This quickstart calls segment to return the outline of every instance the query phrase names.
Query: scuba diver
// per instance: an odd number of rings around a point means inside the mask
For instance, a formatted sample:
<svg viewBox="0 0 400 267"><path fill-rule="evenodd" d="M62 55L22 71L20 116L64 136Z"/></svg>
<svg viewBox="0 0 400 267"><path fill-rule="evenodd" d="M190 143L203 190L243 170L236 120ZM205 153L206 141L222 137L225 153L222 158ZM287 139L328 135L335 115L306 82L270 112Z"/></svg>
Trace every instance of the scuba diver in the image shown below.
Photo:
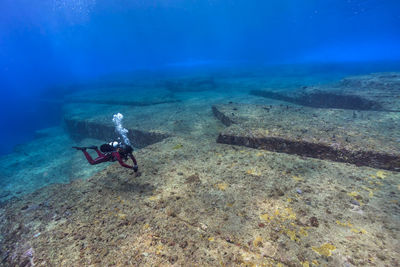
<svg viewBox="0 0 400 267"><path fill-rule="evenodd" d="M100 151L97 146L85 147L71 147L82 151L90 164L93 165L105 162L109 162L118 161L121 166L132 169L136 172L138 171L138 167L137 162L135 158L132 153L134 149L129 145L122 144L115 141L108 144L104 144L100 146ZM96 151L98 155L98 157L94 159L91 156L85 149L92 149ZM130 157L134 164L132 167L124 162L128 159L128 155Z"/></svg>

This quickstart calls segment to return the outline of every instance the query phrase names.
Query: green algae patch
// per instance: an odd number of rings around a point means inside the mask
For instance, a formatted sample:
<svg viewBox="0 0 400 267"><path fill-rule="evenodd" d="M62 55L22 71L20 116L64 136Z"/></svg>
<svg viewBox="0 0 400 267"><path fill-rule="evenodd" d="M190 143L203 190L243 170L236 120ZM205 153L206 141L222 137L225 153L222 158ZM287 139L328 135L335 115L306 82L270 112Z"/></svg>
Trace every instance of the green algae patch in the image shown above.
<svg viewBox="0 0 400 267"><path fill-rule="evenodd" d="M331 244L327 243L326 243L318 247L312 247L312 250L321 255L328 257L332 255L332 251L336 250L336 247Z"/></svg>
<svg viewBox="0 0 400 267"><path fill-rule="evenodd" d="M174 150L180 149L184 146L182 144L178 144L173 147Z"/></svg>

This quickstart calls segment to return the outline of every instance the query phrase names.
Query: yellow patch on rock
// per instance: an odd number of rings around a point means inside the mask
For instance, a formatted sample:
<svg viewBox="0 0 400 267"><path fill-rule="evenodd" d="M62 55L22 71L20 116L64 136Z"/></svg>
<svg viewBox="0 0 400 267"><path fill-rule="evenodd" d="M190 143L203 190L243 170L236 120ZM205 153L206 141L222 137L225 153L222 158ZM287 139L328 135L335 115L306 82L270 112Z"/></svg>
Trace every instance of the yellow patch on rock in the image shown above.
<svg viewBox="0 0 400 267"><path fill-rule="evenodd" d="M184 146L182 144L178 144L174 146L173 149L176 150L181 148Z"/></svg>
<svg viewBox="0 0 400 267"><path fill-rule="evenodd" d="M342 222L338 220L335 222L339 225L346 227L353 227L353 226L349 221L345 223Z"/></svg>
<svg viewBox="0 0 400 267"><path fill-rule="evenodd" d="M376 176L381 179L382 179L386 178L387 174L386 172L382 171L377 171Z"/></svg>
<svg viewBox="0 0 400 267"><path fill-rule="evenodd" d="M215 184L215 187L220 190L223 191L225 191L228 186L228 184L224 182L220 183Z"/></svg>
<svg viewBox="0 0 400 267"><path fill-rule="evenodd" d="M292 178L293 179L296 181L304 181L304 179L303 178L299 176L293 175Z"/></svg>
<svg viewBox="0 0 400 267"><path fill-rule="evenodd" d="M256 247L260 247L258 246L262 245L262 237L258 236L253 242L253 245Z"/></svg>
<svg viewBox="0 0 400 267"><path fill-rule="evenodd" d="M160 244L160 246L159 244L156 248L156 250L155 254L158 255L162 253L164 249L164 246Z"/></svg>
<svg viewBox="0 0 400 267"><path fill-rule="evenodd" d="M290 239L294 241L299 242L300 240L296 235L296 231L287 229L286 231L285 229L285 232Z"/></svg>
<svg viewBox="0 0 400 267"><path fill-rule="evenodd" d="M281 214L281 218L284 220L294 220L296 219L296 215L291 208L285 208L283 213Z"/></svg>
<svg viewBox="0 0 400 267"><path fill-rule="evenodd" d="M360 229L352 228L351 231L355 233L361 234L365 234L368 232L364 229Z"/></svg>
<svg viewBox="0 0 400 267"><path fill-rule="evenodd" d="M359 195L359 193L354 191L346 194L350 196L352 197L355 197Z"/></svg>
<svg viewBox="0 0 400 267"><path fill-rule="evenodd" d="M307 232L305 227L300 227L300 231L299 229L298 234L304 236L308 236L308 232Z"/></svg>
<svg viewBox="0 0 400 267"><path fill-rule="evenodd" d="M332 255L332 251L336 250L336 247L333 245L329 243L325 243L319 247L312 247L312 250L321 255L328 257Z"/></svg>
<svg viewBox="0 0 400 267"><path fill-rule="evenodd" d="M314 260L313 259L312 264L318 266L319 264L320 263L316 260Z"/></svg>
<svg viewBox="0 0 400 267"><path fill-rule="evenodd" d="M214 237L210 237L209 236L208 241L213 242L215 240Z"/></svg>
<svg viewBox="0 0 400 267"><path fill-rule="evenodd" d="M260 215L260 219L267 221L271 221L273 219L283 222L289 220L294 220L296 219L296 215L291 208L286 208L282 209L277 209L275 210L273 215L266 214Z"/></svg>
<svg viewBox="0 0 400 267"><path fill-rule="evenodd" d="M157 200L159 198L158 195L153 195L155 196L150 196L148 199L148 200L153 201Z"/></svg>
<svg viewBox="0 0 400 267"><path fill-rule="evenodd" d="M267 214L263 214L258 217L261 217L259 218L268 222L273 218L273 216L269 216L269 214L265 213Z"/></svg>
<svg viewBox="0 0 400 267"><path fill-rule="evenodd" d="M369 197L373 197L374 193L373 194L373 189L369 188L365 186L362 186L363 189L369 192Z"/></svg>
<svg viewBox="0 0 400 267"><path fill-rule="evenodd" d="M310 265L308 261L304 261L303 263L302 261L302 266L305 267L309 267Z"/></svg>
<svg viewBox="0 0 400 267"><path fill-rule="evenodd" d="M118 213L118 217L123 220L125 220L127 215L122 213Z"/></svg>
<svg viewBox="0 0 400 267"><path fill-rule="evenodd" d="M261 176L261 172L257 171L253 169L250 169L246 171L247 174L257 176Z"/></svg>

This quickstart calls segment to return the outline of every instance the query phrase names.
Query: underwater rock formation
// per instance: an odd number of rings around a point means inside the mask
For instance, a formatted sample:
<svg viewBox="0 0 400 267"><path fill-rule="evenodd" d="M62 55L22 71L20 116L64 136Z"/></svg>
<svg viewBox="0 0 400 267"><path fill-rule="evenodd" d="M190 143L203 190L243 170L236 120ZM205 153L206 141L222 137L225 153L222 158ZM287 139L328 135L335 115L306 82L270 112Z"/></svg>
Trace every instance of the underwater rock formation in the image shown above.
<svg viewBox="0 0 400 267"><path fill-rule="evenodd" d="M400 101L399 97L400 85L400 73L377 73L368 75L349 77L345 78L338 83L321 86L313 86L309 87L305 86L298 90L290 91L254 90L250 91L250 94L254 95L288 102L309 107L322 108L334 108L358 110L393 111L400 112Z"/></svg>
<svg viewBox="0 0 400 267"><path fill-rule="evenodd" d="M387 112L358 111L354 117L354 112L349 110L327 109L317 109L293 106L261 106L241 104L214 105L213 111L217 118L228 127L219 134L216 142L228 144L245 146L273 151L354 164L360 166L367 166L391 170L400 171L400 146L397 141L400 131L400 124L396 122L398 113ZM380 131L387 128L385 132Z"/></svg>

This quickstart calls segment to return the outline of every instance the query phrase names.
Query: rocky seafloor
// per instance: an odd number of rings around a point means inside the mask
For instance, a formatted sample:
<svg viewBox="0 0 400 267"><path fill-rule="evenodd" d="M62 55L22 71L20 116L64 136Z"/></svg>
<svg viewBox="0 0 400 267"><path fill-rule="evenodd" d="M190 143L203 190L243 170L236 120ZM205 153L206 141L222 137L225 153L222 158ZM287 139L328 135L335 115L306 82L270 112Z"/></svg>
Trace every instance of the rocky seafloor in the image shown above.
<svg viewBox="0 0 400 267"><path fill-rule="evenodd" d="M135 105L98 102L82 103L83 96L74 104L72 95L65 107L66 131L72 133L72 141L58 141L68 147L73 142L91 144L113 138L111 117L114 112L121 111L125 116L127 128L137 140L135 155L139 164L139 172L135 173L114 163L103 167L86 178L75 171L93 170L78 150L69 152L71 157L82 160L71 164L75 177L20 194L10 192L0 205L0 226L1 264L5 266L252 266L400 266L400 260L400 173L393 168L374 168L368 164L354 164L322 157L317 153L313 156L260 146L250 146L246 143L217 142L220 136L230 131L226 119L236 124L235 136L245 137L249 140L278 136L289 139L290 128L274 133L277 122L297 130L295 140L311 140L321 133L325 142L340 143L355 150L365 147L365 133L353 134L346 145L343 130L331 141L332 133L322 133L319 127L308 125L307 112L285 115L287 105L293 110L304 107L249 94L257 85L244 83L235 90L227 91L218 79L212 81L224 89L209 88L211 82L199 82L200 89L185 91L183 86L168 96L168 102L151 102L151 96L142 97L147 105ZM392 154L397 136L389 117L398 118L396 112L371 111L361 119L360 111L351 112L328 108L319 112L327 125L337 123L340 113L347 118L346 124L365 125L358 129L368 129L371 139L380 131L381 139L367 147ZM267 128L259 113L248 109L243 114L239 110L247 105L271 109L275 119L272 128ZM218 116L212 106L233 109L223 116ZM61 177L64 169L55 165L50 177ZM289 124L285 119L299 120L303 116L305 122ZM1 165L10 162L10 158L2 158ZM389 144L379 146L383 140L390 140ZM300 125L311 130L302 133ZM83 124L86 130L76 133ZM249 139L248 128L253 132ZM254 132L255 127L263 132ZM233 84L241 84L242 79ZM43 169L45 164L36 168Z"/></svg>

